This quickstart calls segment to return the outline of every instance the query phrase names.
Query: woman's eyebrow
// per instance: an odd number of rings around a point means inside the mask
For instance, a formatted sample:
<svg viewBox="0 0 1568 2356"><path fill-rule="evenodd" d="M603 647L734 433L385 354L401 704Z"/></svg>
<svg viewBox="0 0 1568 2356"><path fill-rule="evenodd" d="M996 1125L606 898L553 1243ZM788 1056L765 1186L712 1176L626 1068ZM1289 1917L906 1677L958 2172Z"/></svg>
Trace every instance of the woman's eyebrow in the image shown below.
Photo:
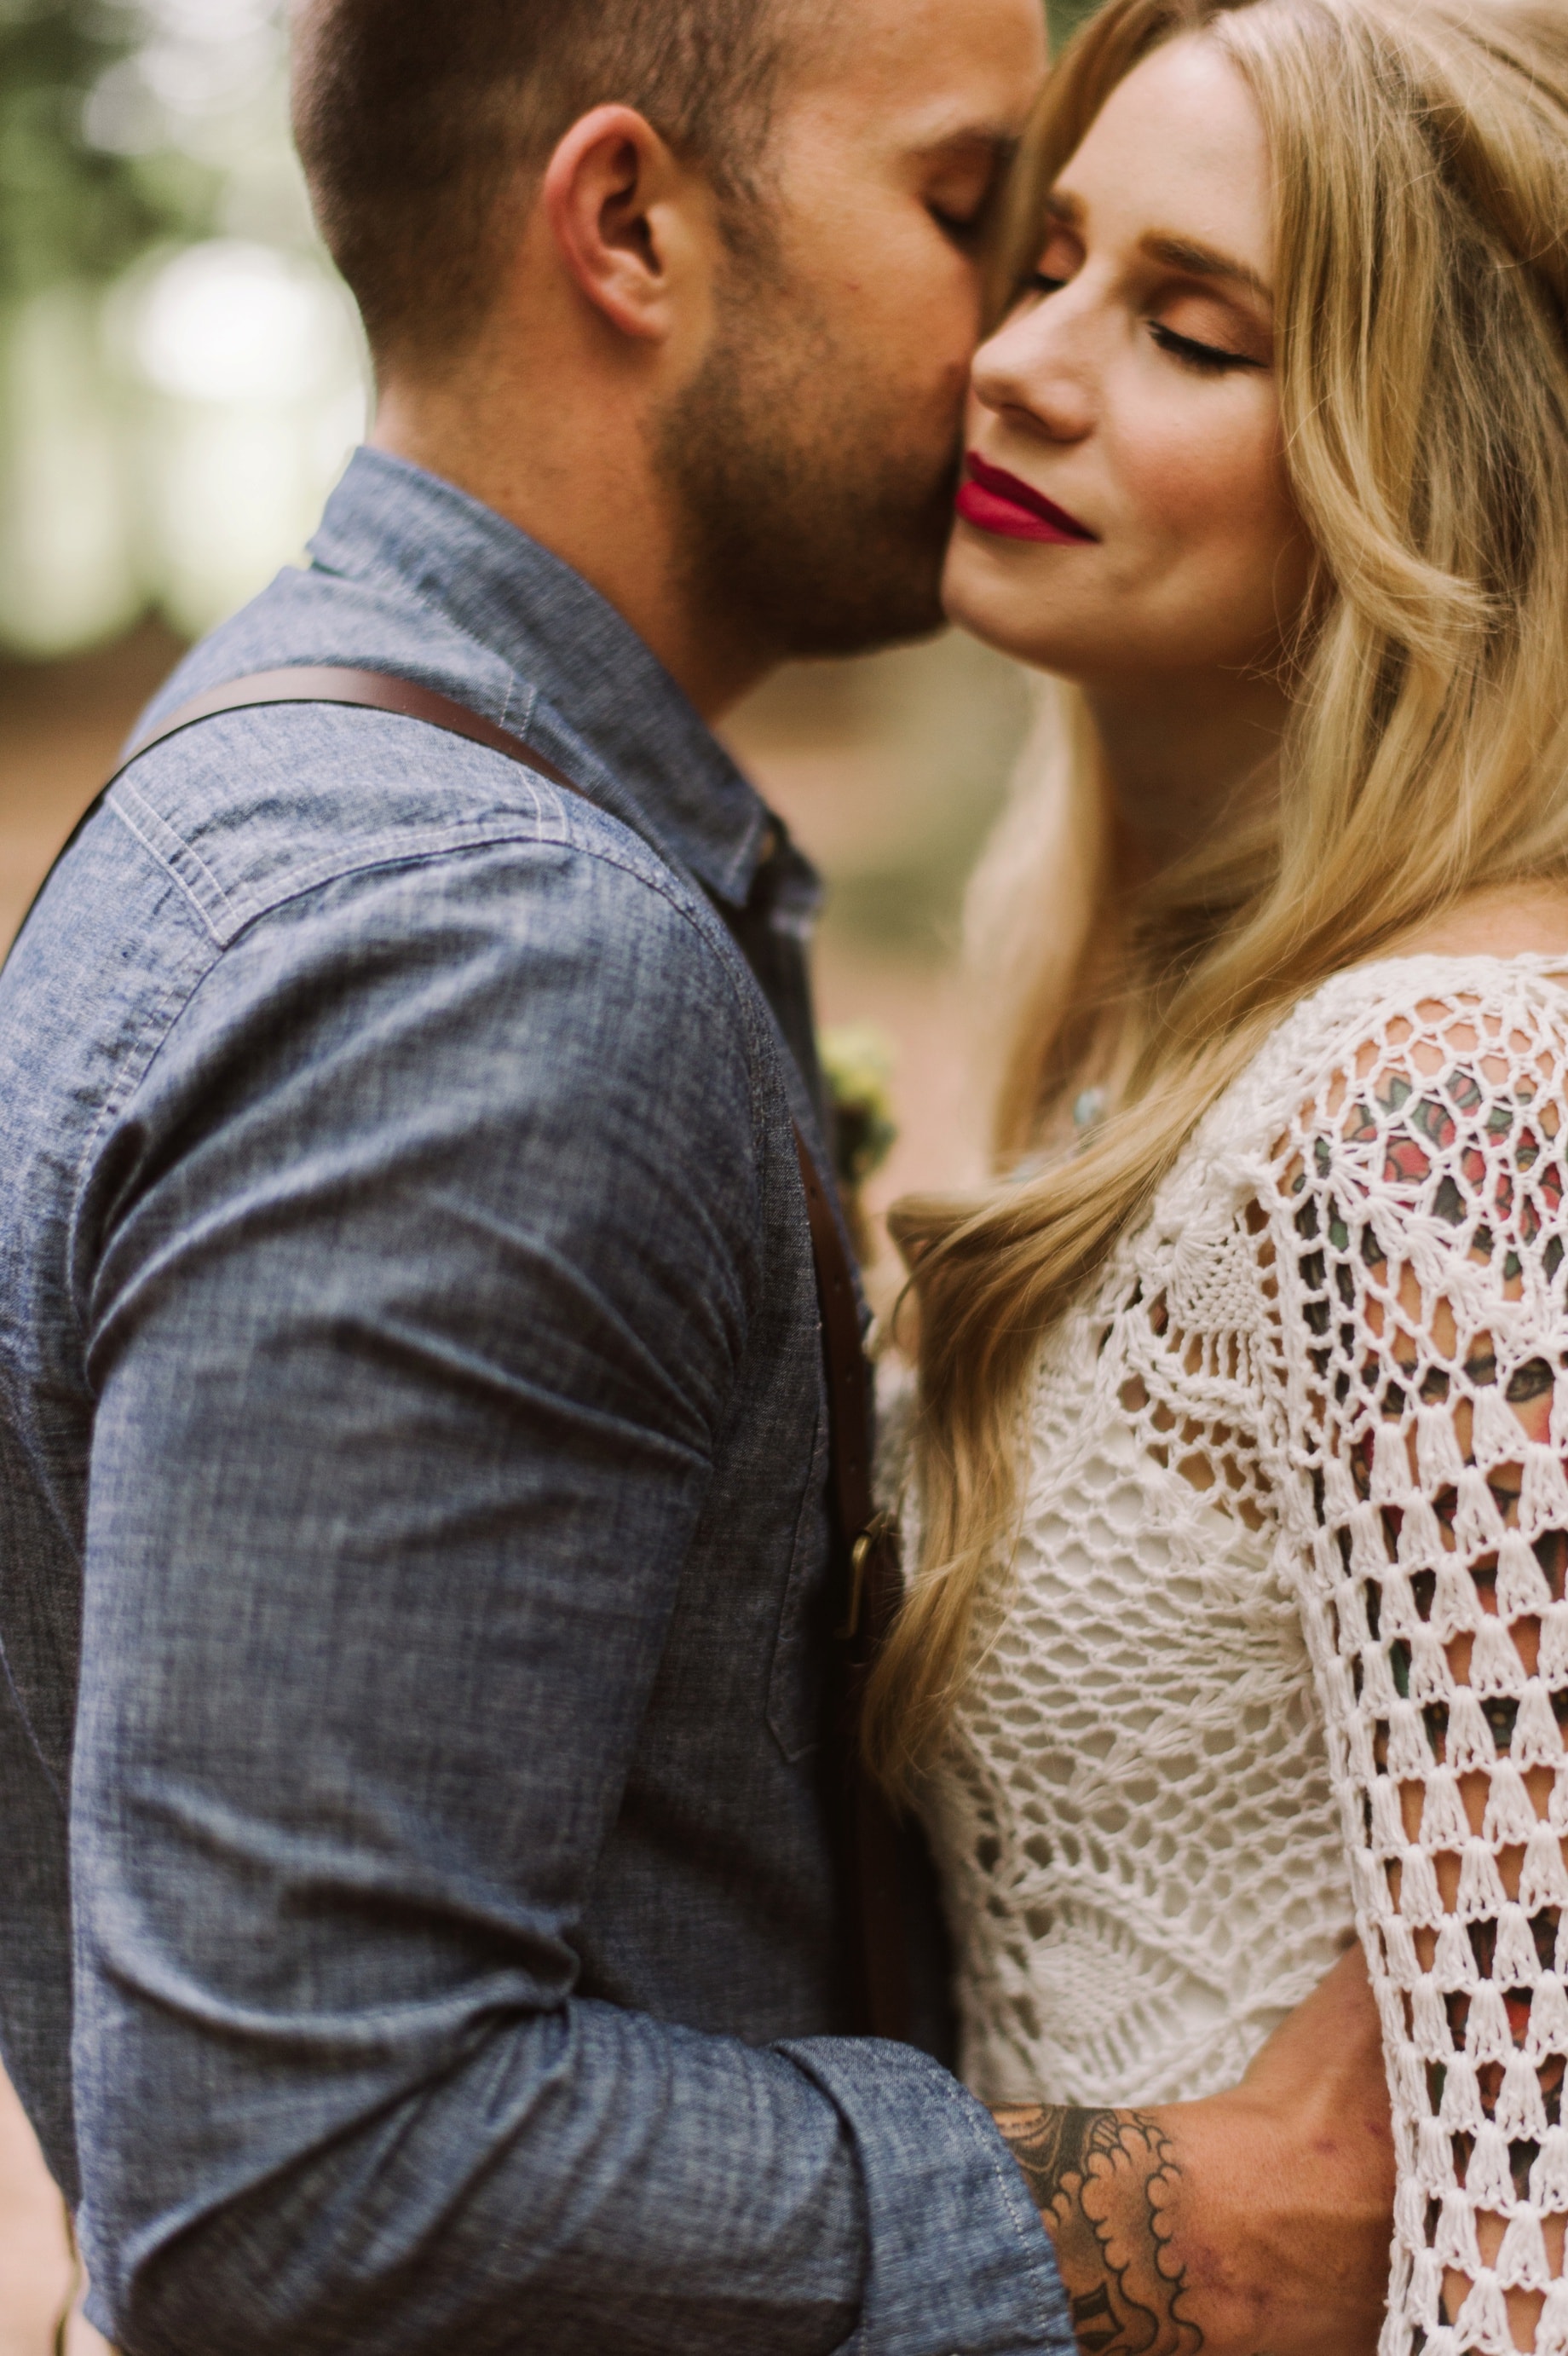
<svg viewBox="0 0 1568 2356"><path fill-rule="evenodd" d="M1272 303L1272 289L1251 266L1200 241L1176 232L1153 230L1139 239L1139 251L1163 267L1174 268L1199 277L1230 280L1246 288L1266 303ZM1043 201L1043 209L1051 222L1076 230L1083 229L1085 209L1078 197L1060 188L1049 191Z"/></svg>
<svg viewBox="0 0 1568 2356"><path fill-rule="evenodd" d="M1152 231L1139 241L1141 252L1157 263L1200 277L1230 280L1241 284L1267 303L1272 303L1272 292L1265 281L1250 266L1199 241L1174 234Z"/></svg>

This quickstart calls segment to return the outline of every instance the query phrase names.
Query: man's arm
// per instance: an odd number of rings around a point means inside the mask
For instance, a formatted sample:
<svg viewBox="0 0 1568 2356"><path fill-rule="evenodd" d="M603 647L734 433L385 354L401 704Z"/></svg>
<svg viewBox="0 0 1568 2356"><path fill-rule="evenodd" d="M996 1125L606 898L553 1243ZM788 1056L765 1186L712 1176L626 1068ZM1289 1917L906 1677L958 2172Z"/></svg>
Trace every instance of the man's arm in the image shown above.
<svg viewBox="0 0 1568 2356"><path fill-rule="evenodd" d="M1381 2324L1389 2278L1394 2175L1390 2113L1377 2013L1360 1949L1353 1950L1269 2040L1237 2090L1205 2101L1142 2111L1017 2106L997 2112L997 2120L1056 2248L1079 2344L1085 2356L1371 2356Z"/></svg>
<svg viewBox="0 0 1568 2356"><path fill-rule="evenodd" d="M96 2320L133 2356L432 2356L527 2347L532 2356L826 2356L854 2334L862 2356L1062 2356L1071 2343L1049 2245L985 2111L922 2054L829 2040L799 2053L702 2034L581 1993L583 1929L623 1806L747 1352L785 1321L762 1275L763 1198L799 1188L787 1122L758 1119L761 1021L721 956L656 889L556 841L348 879L250 929L214 969L102 1135L84 1187L78 1262L95 1412L72 1834L79 1953L75 2094ZM754 1592L736 1530L732 1600L760 1719L775 1596ZM816 1350L816 1299L802 1253L798 1319ZM797 1505L809 1481L815 1400L805 1402Z"/></svg>

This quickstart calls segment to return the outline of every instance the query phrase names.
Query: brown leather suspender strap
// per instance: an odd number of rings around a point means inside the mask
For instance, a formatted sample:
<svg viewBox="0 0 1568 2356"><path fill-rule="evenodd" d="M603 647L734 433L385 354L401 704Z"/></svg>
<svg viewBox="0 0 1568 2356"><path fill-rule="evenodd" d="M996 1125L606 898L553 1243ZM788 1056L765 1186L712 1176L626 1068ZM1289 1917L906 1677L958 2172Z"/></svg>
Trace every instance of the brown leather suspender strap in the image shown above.
<svg viewBox="0 0 1568 2356"><path fill-rule="evenodd" d="M229 712L290 703L352 706L414 719L476 743L539 773L550 782L581 797L581 791L549 759L519 738L455 700L391 674L332 665L290 667L252 674L195 696L136 743L83 810L26 911L16 938L59 864L119 778L141 755L195 724Z"/></svg>
<svg viewBox="0 0 1568 2356"><path fill-rule="evenodd" d="M390 674L339 666L300 666L253 674L194 697L136 744L115 775L165 740L208 718L242 710L290 703L349 705L414 719L473 741L535 771L558 787L581 796L581 791L554 763L519 737L453 699Z"/></svg>
<svg viewBox="0 0 1568 2356"><path fill-rule="evenodd" d="M844 1648L841 1749L847 1777L848 1843L861 2012L869 2033L904 2042L910 2038L912 2011L897 1826L886 1797L869 1772L860 1750L864 1686L899 1602L901 1581L896 1518L874 1508L870 1376L861 1340L858 1298L839 1225L798 1126L795 1138L810 1225L824 1337L832 1445L832 1486L845 1609L836 1633Z"/></svg>
<svg viewBox="0 0 1568 2356"><path fill-rule="evenodd" d="M902 2040L910 2030L910 1999L899 1876L897 1831L891 1811L859 1756L859 1717L865 1679L896 1604L900 1587L896 1532L891 1517L874 1513L869 1375L861 1341L857 1294L841 1228L798 1124L795 1135L810 1226L822 1324L830 1419L833 1524L843 1598L837 1633L845 1651L841 1722L845 1862L849 1886L860 2026L876 2035ZM453 699L391 674L332 665L292 667L254 674L198 694L137 743L102 792L144 753L193 725L228 712L292 702L353 706L416 720L493 750L580 798L588 798L556 765L524 740Z"/></svg>

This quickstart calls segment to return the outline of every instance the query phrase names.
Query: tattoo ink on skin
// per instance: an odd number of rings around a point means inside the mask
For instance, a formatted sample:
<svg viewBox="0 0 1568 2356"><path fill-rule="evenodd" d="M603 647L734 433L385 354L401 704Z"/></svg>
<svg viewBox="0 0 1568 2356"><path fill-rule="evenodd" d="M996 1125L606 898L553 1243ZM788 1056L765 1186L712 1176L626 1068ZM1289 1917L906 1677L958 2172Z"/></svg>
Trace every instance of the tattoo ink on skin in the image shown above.
<svg viewBox="0 0 1568 2356"><path fill-rule="evenodd" d="M1181 2308L1189 2289L1185 2269L1170 2245L1180 2173L1173 2147L1150 2116L1138 2112L1034 2107L997 2112L997 2122L1053 2240L1080 2348L1085 2356L1202 2356L1206 2335Z"/></svg>

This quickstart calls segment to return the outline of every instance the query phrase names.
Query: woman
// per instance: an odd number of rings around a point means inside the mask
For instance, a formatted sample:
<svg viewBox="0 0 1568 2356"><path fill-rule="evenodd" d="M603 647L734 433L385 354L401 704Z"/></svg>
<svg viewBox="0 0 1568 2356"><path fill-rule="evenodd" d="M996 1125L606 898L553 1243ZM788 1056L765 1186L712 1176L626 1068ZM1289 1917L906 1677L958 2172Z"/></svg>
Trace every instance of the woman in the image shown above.
<svg viewBox="0 0 1568 2356"><path fill-rule="evenodd" d="M985 933L1021 945L999 1141L1009 1182L980 1202L905 1205L897 1222L920 1304L923 1567L879 1674L871 1731L890 1777L921 1782L958 1931L967 2074L986 2100L1158 2104L1225 2085L1360 1927L1384 2019L1401 2179L1387 2351L1568 2351L1568 2127L1560 2108L1567 2037L1568 1719L1568 1338L1563 1206L1568 1115L1568 77L1555 24L1461 0L1112 0L1061 62L1032 132L1005 252L1004 325L981 354L947 599L958 622L1061 680L1054 790L1012 823L981 894Z"/></svg>

